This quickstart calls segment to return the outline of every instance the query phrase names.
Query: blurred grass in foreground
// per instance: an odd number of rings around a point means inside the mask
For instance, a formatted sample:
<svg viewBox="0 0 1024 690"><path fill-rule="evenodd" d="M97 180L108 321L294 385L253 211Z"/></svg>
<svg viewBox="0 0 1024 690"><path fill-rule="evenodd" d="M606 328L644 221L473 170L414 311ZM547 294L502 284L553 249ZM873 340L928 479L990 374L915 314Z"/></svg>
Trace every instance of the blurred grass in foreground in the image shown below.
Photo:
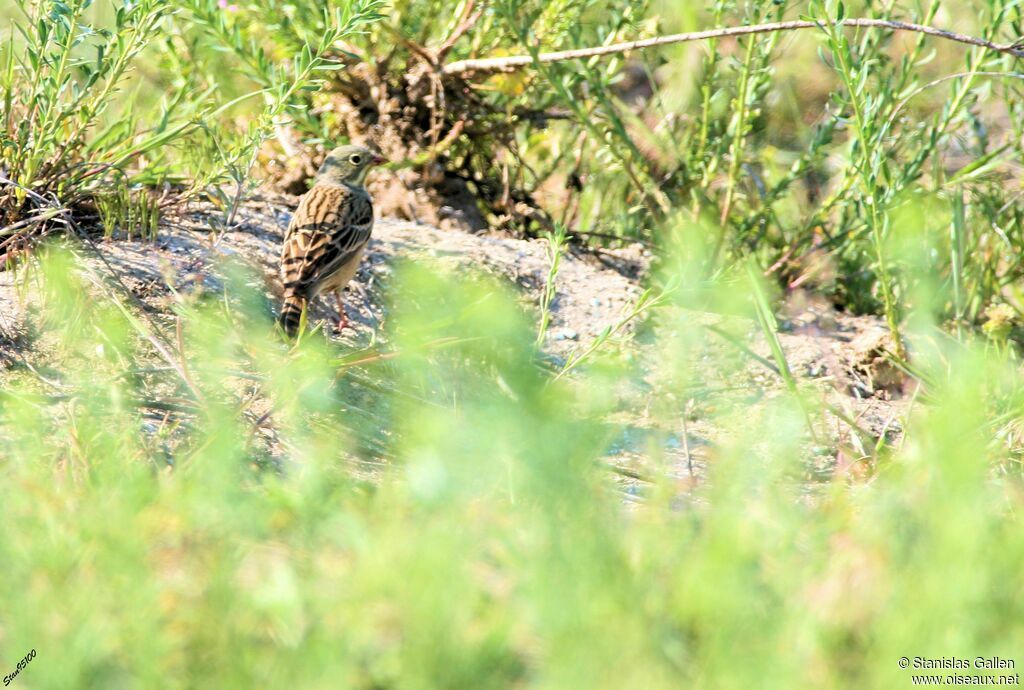
<svg viewBox="0 0 1024 690"><path fill-rule="evenodd" d="M487 281L451 283L419 267L404 267L393 289L396 359L360 367L345 366L315 337L290 352L273 337L265 307L235 270L220 297L181 305L180 372L154 361L155 326L110 302L86 299L89 283L69 255L54 251L42 263L44 291L35 345L46 361L18 371L0 399L0 564L0 660L13 664L33 647L39 654L15 681L23 688L610 688L890 688L910 685L899 656L1014 656L1022 647L1024 545L1019 474L1004 434L1019 417L1021 376L998 355L943 340L916 360L932 381L909 426L908 438L866 483L843 476L810 497L797 469L809 451L801 407L785 393L759 410L732 410L731 442L717 451L707 483L687 494L668 476L657 477L642 501L627 508L602 457L615 433L605 421L634 374L615 357L604 356L558 381L534 358L532 326L505 291ZM657 359L681 378L701 332L683 320L676 338L655 346ZM270 452L258 427L269 418L279 435Z"/></svg>
<svg viewBox="0 0 1024 690"><path fill-rule="evenodd" d="M401 270L388 319L397 356L335 351L313 336L291 352L273 336L269 310L244 271L229 268L223 292L203 299L179 298L170 319L141 314L69 253L51 250L25 279L44 288L0 393L0 657L5 675L32 648L39 654L14 682L23 688L679 688L894 688L911 684L899 656L1013 656L1022 646L1024 531L1020 530L1023 381L1014 350L1022 209L1007 171L1020 156L1020 81L1002 57L938 48L874 31L855 35L667 48L644 63L655 91L636 113L615 89L623 63L559 66L493 97L497 115L562 81L577 119L592 122L582 142L578 121L517 130L526 160L538 159L552 186L564 193L569 173L585 181L561 214L571 235L596 231L648 239L664 256L650 310L671 328L652 337L645 357L602 347L561 377L535 351L537 328L504 290L485 280L449 282L414 266ZM108 38L83 21L13 37L0 51L6 128L2 155L18 184L5 187L11 215L54 219L59 205L38 192L111 192L99 209L106 230L131 233L133 196L171 180L218 198L230 226L263 142L284 112L301 121L337 36L356 28L353 22L308 11L285 33L266 23L277 2L232 11L211 0L193 0L168 17L161 2L124 3L132 22L97 15L96 25L117 28ZM645 394L658 432L678 433L689 390L736 361L703 354L704 331L672 303L755 319L774 338L771 293L751 284L760 274L774 284L817 289L853 311L886 311L905 331L922 389L901 445L879 444L865 472L836 473L830 484L809 487L804 478L822 416L799 380L765 402L717 411L726 443L715 449L706 483L680 485L653 433L646 459L655 470L639 501L627 505L605 457ZM1008 0L849 5L851 13L910 18L1002 37L1021 35L1019 10ZM806 11L834 18L838 4L721 1L705 15L662 12L665 29L759 21ZM508 2L453 50L461 58L490 46L512 51L550 16L524 13L553 5ZM391 34L448 36L431 4L392 4L389 23L352 36L370 56L400 44ZM622 36L656 31L643 3L591 2L588 18L610 6ZM542 33L552 47L571 47L604 25L565 23ZM94 166L140 159L129 187L109 189ZM103 52L94 73L82 51L123 35L137 37L140 52ZM315 46L300 69L238 74L247 54L268 69ZM671 212L654 224L641 196L656 189L672 196ZM481 148L488 166L499 161L488 138L465 138L454 145ZM328 115L309 135L336 139L339 124ZM647 391L640 360L657 362L657 390ZM348 17L376 18L377 2L363 2ZM71 12L89 18L97 6L75 0ZM34 16L66 4L32 1ZM96 109L76 110L77 87ZM24 112L46 114L31 128ZM148 105L124 121L133 101Z"/></svg>

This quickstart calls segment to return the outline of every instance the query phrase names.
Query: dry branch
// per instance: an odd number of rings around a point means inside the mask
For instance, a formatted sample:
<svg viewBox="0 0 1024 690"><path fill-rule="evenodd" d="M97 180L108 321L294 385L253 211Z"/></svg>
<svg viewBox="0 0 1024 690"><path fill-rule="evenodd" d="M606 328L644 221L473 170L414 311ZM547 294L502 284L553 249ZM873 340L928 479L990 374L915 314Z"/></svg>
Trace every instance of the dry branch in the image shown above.
<svg viewBox="0 0 1024 690"><path fill-rule="evenodd" d="M818 28L825 26L823 22L802 20L725 28L678 34L597 47L538 54L537 59L543 63L548 63L616 54L652 47L719 38ZM844 27L875 28L920 33L1019 57L1024 57L1024 44L1020 41L1002 45L985 39L918 24L869 18L852 18L836 23ZM485 73L510 72L533 64L534 58L528 55L520 55L458 61L444 66L443 73L450 75L473 73Z"/></svg>

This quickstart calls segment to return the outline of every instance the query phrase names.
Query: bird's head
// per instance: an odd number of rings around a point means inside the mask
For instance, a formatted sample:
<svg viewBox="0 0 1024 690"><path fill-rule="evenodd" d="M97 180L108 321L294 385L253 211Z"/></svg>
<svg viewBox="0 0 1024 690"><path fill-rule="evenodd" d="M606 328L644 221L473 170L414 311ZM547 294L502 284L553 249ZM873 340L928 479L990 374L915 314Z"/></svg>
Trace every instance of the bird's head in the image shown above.
<svg viewBox="0 0 1024 690"><path fill-rule="evenodd" d="M371 167L385 161L379 154L359 145L348 145L335 148L328 155L318 171L316 181L331 184L345 184L357 186L362 186Z"/></svg>

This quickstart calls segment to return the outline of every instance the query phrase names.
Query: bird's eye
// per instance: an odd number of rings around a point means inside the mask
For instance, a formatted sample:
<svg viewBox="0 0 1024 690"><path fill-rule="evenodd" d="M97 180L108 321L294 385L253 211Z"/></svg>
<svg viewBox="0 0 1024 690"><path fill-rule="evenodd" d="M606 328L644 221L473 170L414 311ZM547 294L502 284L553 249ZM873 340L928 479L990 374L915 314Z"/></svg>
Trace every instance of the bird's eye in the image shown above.
<svg viewBox="0 0 1024 690"><path fill-rule="evenodd" d="M350 159L350 160L353 164L358 165L362 162L362 157L358 154L354 154Z"/></svg>

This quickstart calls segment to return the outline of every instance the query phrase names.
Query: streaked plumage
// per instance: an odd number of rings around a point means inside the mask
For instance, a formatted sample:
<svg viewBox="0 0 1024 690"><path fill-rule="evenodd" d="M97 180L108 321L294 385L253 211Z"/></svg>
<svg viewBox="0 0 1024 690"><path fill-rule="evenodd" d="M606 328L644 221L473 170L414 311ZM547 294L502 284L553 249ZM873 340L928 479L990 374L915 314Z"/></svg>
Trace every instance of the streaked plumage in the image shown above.
<svg viewBox="0 0 1024 690"><path fill-rule="evenodd" d="M380 157L364 147L346 146L332 150L320 170L313 186L302 199L287 230L282 249L281 268L284 296L279 322L287 335L294 336L298 331L302 312L317 295L331 291L338 297L339 328L343 327L346 321L340 299L340 292L355 274L374 225L372 201L363 184L370 166L382 161Z"/></svg>

